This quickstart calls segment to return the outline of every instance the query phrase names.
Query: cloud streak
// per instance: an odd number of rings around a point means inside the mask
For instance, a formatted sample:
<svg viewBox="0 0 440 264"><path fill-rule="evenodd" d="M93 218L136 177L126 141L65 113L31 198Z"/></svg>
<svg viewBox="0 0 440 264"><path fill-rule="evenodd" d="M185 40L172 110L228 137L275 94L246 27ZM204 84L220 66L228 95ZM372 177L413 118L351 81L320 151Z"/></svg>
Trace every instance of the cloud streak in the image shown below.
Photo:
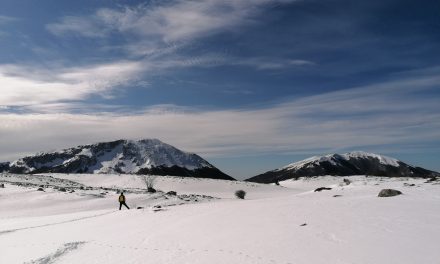
<svg viewBox="0 0 440 264"><path fill-rule="evenodd" d="M37 109L40 104L44 109L49 104L63 103L65 101L83 101L94 95L106 98L112 98L114 91L119 89L139 86L139 84L148 86L148 82L145 78L146 73L152 75L173 69L174 70L191 67L215 67L223 65L252 67L261 70L273 70L284 69L288 67L302 67L315 64L309 61L301 60L254 58L237 58L224 56L220 54L207 54L202 56L190 57L173 55L148 58L141 60L122 60L105 63L73 67L64 67L59 65L48 67L40 65L28 65L0 64L0 85L2 89L2 95L0 99L0 106L33 106L28 109Z"/></svg>
<svg viewBox="0 0 440 264"><path fill-rule="evenodd" d="M81 35L87 37L104 37L108 34L108 30L100 26L97 22L90 18L86 19L80 17L74 16L67 16L63 17L59 23L49 24L46 27L50 32L56 35L62 35L70 33L76 33L77 35Z"/></svg>
<svg viewBox="0 0 440 264"><path fill-rule="evenodd" d="M156 2L131 7L127 6L113 9L101 8L89 16L65 16L55 23L47 24L46 29L53 34L62 37L73 35L85 37L111 40L114 35L123 40L119 46L105 48L126 52L127 58L95 64L72 67L59 66L47 68L40 65L0 65L0 86L5 87L0 101L0 105L11 106L34 105L45 104L44 109L49 104L63 103L63 101L76 101L86 99L93 95L109 98L115 90L141 80L148 82L145 76L160 73L172 69L176 70L191 67L213 67L220 66L249 67L262 71L269 71L314 65L310 60L294 59L254 57L241 58L218 53L192 55L178 53L190 43L203 37L225 31L234 31L239 27L257 22L256 16L272 5L293 2L295 0L246 0L238 1L228 0L178 1Z"/></svg>
<svg viewBox="0 0 440 264"><path fill-rule="evenodd" d="M47 25L47 29L54 34L59 35L63 35L72 32L88 37L101 37L115 32L132 34L149 38L156 38L166 43L187 40L193 40L199 37L215 33L226 30L234 30L235 27L251 23L255 23L254 17L270 5L283 3L294 2L294 0L243 0L239 1L231 0L221 0L189 1L177 0L159 4L154 2L147 5L141 5L134 7L125 7L118 9L101 8L92 15L87 17L64 17L61 21Z"/></svg>
<svg viewBox="0 0 440 264"><path fill-rule="evenodd" d="M178 0L165 2L156 2L135 6L124 6L116 9L102 8L90 15L82 16L67 16L62 18L57 22L46 25L46 29L53 34L64 38L72 34L82 36L87 38L110 39L114 36L123 39L123 43L115 47L107 47L107 49L121 50L131 57L138 59L157 59L169 61L177 58L182 61L212 59L213 54L207 54L200 58L176 56L177 52L185 49L187 45L203 38L223 32L238 32L242 27L259 23L258 15L269 9L273 6L295 2L297 0L211 0L197 1ZM278 70L284 68L313 65L314 63L306 60L298 59L278 59L257 57L253 58L237 58L229 57L224 54L217 54L214 63L253 67L259 70Z"/></svg>
<svg viewBox="0 0 440 264"><path fill-rule="evenodd" d="M421 96L421 92L435 92L438 88L439 78L437 74L422 76L414 76L405 80L393 81L297 99L260 109L239 109L212 111L190 108L170 106L158 106L148 108L141 112L131 113L71 114L67 113L29 114L18 114L6 113L0 114L0 136L3 140L0 144L0 159L12 159L24 154L50 149L120 138L158 138L183 149L211 157L220 156L234 156L277 153L297 153L330 152L379 146L390 146L403 152L410 151L413 146L422 146L426 149L438 147L440 140L440 106L435 98Z"/></svg>
<svg viewBox="0 0 440 264"><path fill-rule="evenodd" d="M92 95L97 94L103 96L111 96L111 92L117 87L126 85L136 80L143 69L142 63L131 61L119 61L113 63L93 65L83 67L59 68L43 69L33 66L0 65L0 84L2 91L2 95L0 98L0 105L7 106L19 106L52 103L65 100L69 101L82 100Z"/></svg>
<svg viewBox="0 0 440 264"><path fill-rule="evenodd" d="M8 16L0 15L0 25L9 23L14 22L18 20L17 18Z"/></svg>

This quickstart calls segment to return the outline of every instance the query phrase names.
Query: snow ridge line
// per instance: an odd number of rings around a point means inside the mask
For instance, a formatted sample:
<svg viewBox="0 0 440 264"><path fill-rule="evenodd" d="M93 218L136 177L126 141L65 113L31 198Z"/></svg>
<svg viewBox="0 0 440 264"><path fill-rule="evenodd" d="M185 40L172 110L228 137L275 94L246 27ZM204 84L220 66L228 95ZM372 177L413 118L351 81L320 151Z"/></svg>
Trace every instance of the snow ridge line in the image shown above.
<svg viewBox="0 0 440 264"><path fill-rule="evenodd" d="M5 234L14 232L19 231L38 228L50 226L53 226L68 223L79 221L92 218L98 217L114 213L118 211L119 210L115 210L113 211L112 211L100 214L73 219L64 221L47 224L40 225L36 226L26 227L21 228L13 229L8 230L0 231L0 235L4 235Z"/></svg>

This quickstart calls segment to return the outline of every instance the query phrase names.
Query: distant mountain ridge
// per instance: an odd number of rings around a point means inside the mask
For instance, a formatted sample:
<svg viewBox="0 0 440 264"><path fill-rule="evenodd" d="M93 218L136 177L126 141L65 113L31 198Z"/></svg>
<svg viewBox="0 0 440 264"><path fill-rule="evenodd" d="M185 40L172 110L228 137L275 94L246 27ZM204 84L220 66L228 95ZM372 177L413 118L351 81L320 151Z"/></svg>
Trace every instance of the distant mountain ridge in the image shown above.
<svg viewBox="0 0 440 264"><path fill-rule="evenodd" d="M0 162L0 173L6 171L10 170L9 169L9 167L10 163L8 162Z"/></svg>
<svg viewBox="0 0 440 264"><path fill-rule="evenodd" d="M129 140L119 140L79 146L58 151L50 152L43 152L35 155L22 158L8 164L4 162L4 166L10 173L96 173L107 174L111 173L132 174L144 174L167 175L234 180L233 178L220 171L208 162L196 154L184 152L157 139L145 139L137 141Z"/></svg>
<svg viewBox="0 0 440 264"><path fill-rule="evenodd" d="M288 165L250 178L245 181L264 183L272 183L293 178L314 176L333 175L339 176L360 175L370 175L392 177L429 177L440 176L440 173L428 170L418 167L414 167L396 159L381 155L365 152L358 151L342 154L333 154L322 156L316 156L297 162Z"/></svg>

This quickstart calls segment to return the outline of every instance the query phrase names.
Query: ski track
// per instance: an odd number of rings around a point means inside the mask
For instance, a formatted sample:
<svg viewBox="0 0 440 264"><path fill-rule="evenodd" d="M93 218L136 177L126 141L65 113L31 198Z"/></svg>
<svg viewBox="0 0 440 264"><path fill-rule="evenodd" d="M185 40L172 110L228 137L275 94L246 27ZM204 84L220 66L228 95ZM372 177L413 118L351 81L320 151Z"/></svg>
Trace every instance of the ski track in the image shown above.
<svg viewBox="0 0 440 264"><path fill-rule="evenodd" d="M8 230L0 231L0 235L2 235L18 231L26 230L44 227L59 225L63 224L68 223L79 221L102 216L111 214L116 212L119 210L115 210L113 211L95 215L78 218L64 221L47 224L35 226L12 229Z"/></svg>
<svg viewBox="0 0 440 264"><path fill-rule="evenodd" d="M66 243L55 252L39 259L23 263L26 264L47 264L54 263L62 256L74 250L78 249L78 247L84 244L96 245L102 247L113 249L124 250L142 251L159 252L163 252L169 254L177 253L208 254L216 253L224 255L229 255L240 258L244 258L252 261L252 263L257 263L294 264L291 262L278 261L273 259L269 259L253 254L252 255L244 252L231 250L232 249L222 249L220 248L213 250L197 248L162 248L154 246L153 247L120 245L112 244L106 242L94 241L84 241L82 242L74 242ZM20 248L32 246L53 245L58 245L59 243L33 243L29 244L22 244L10 245L7 247L18 247Z"/></svg>
<svg viewBox="0 0 440 264"><path fill-rule="evenodd" d="M69 253L70 252L75 250L79 248L79 246L83 245L85 242L71 242L69 243L65 243L62 247L58 248L55 252L44 257L28 262L23 263L26 264L49 264L54 263L61 257Z"/></svg>

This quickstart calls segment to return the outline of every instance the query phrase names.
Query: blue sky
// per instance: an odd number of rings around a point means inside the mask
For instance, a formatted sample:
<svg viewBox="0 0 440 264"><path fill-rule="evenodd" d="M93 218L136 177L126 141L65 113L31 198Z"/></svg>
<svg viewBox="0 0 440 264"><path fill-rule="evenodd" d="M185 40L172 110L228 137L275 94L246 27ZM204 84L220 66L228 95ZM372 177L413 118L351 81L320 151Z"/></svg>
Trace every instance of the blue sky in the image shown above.
<svg viewBox="0 0 440 264"><path fill-rule="evenodd" d="M440 22L438 1L409 1L395 0L373 1L262 0L150 1L58 1L54 0L26 1L2 0L0 6L0 160L9 160L39 151L120 138L157 138L182 149L198 153L234 177L245 178L312 155L361 150L392 156L412 164L440 171Z"/></svg>

